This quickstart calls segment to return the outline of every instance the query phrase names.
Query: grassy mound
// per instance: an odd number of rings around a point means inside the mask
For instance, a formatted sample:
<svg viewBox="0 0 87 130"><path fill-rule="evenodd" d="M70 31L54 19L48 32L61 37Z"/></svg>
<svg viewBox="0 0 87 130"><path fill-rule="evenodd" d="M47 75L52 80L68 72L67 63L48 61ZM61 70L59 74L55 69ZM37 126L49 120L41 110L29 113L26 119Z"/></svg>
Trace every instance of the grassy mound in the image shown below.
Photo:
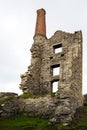
<svg viewBox="0 0 87 130"><path fill-rule="evenodd" d="M22 116L19 116L7 118L0 119L0 130L57 130L57 126L49 126L48 124L48 120L45 120L37 118L30 118L26 116L20 115Z"/></svg>
<svg viewBox="0 0 87 130"><path fill-rule="evenodd" d="M52 126L48 125L48 120L41 119L37 118L30 118L26 116L22 116L24 115L20 116L12 117L8 118L4 118L0 119L0 130L87 130L87 118L79 120L79 121L74 123L73 125L69 126L58 125Z"/></svg>

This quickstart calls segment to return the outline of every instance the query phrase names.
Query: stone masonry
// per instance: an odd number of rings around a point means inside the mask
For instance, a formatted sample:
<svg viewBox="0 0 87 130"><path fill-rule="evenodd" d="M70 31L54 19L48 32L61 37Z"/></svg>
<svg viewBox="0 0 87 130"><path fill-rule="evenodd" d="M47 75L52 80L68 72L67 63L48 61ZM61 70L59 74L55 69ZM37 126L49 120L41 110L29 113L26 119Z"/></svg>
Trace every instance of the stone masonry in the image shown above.
<svg viewBox="0 0 87 130"><path fill-rule="evenodd" d="M23 93L39 95L37 94L50 94L55 92L55 100L54 104L56 104L56 110L54 111L54 115L53 119L55 118L56 121L60 120L60 122L66 122L71 121L74 115L76 108L77 108L83 104L82 91L82 33L81 31L77 31L74 33L69 33L61 31L60 30L54 33L54 34L51 38L47 39L46 34L45 15L46 13L44 9L39 9L37 12L37 17L35 33L34 38L34 42L31 48L31 56L32 54L31 60L31 64L28 68L27 72L21 75L21 81L20 88L22 89ZM55 83L56 84L58 85L56 87Z"/></svg>

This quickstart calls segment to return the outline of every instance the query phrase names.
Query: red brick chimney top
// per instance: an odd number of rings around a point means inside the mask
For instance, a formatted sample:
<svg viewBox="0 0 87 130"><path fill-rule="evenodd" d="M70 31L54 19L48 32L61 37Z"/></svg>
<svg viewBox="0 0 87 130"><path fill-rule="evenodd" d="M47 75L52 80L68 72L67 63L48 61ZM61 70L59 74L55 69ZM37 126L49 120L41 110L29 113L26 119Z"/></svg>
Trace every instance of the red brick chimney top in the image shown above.
<svg viewBox="0 0 87 130"><path fill-rule="evenodd" d="M37 35L41 35L46 36L46 29L45 16L46 13L44 9L41 9L37 10L37 18L36 23L35 36Z"/></svg>
<svg viewBox="0 0 87 130"><path fill-rule="evenodd" d="M45 15L46 13L46 12L43 8L38 10L37 9L37 14L39 15L43 15L41 14Z"/></svg>

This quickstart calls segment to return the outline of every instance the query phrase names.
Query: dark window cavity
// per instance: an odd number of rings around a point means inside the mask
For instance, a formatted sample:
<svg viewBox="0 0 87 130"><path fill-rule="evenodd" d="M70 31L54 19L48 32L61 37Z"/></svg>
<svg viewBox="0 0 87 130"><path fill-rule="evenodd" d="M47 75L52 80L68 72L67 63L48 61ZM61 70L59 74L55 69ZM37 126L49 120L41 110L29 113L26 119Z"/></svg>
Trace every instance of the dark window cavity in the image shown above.
<svg viewBox="0 0 87 130"><path fill-rule="evenodd" d="M62 44L58 44L53 46L55 54L58 53L62 52Z"/></svg>

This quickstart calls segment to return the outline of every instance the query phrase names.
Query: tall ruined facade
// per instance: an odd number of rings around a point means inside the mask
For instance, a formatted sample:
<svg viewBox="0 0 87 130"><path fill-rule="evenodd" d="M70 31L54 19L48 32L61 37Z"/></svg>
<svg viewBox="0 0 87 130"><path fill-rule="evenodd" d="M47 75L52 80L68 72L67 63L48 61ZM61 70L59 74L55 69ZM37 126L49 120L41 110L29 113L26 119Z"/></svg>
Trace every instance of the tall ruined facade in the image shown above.
<svg viewBox="0 0 87 130"><path fill-rule="evenodd" d="M75 112L76 108L77 108L82 105L82 57L82 35L81 31L78 31L72 34L61 31L60 30L54 33L54 34L51 38L47 39L46 34L46 30L45 15L46 13L44 9L39 9L37 12L37 17L35 33L34 38L34 42L31 48L31 52L32 56L31 60L31 64L28 68L28 71L21 75L21 82L20 87L24 93L33 94L50 94L54 92L55 92L56 105L56 109L54 113L54 117L55 117L59 116L62 120L62 116L65 116L67 121L67 116L68 118L70 117L71 118Z"/></svg>

